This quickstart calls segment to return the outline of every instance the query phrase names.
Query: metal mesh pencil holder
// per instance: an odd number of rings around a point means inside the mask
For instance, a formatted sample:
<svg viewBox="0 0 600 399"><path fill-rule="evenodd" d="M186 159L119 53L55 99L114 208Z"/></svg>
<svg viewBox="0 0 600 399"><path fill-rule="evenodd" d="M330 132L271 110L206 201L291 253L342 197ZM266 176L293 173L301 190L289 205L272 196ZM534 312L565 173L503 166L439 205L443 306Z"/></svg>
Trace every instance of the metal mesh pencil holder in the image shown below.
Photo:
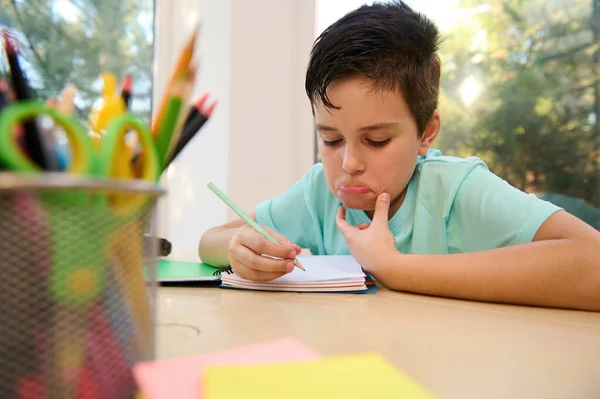
<svg viewBox="0 0 600 399"><path fill-rule="evenodd" d="M155 266L157 250L154 240L145 241L144 236L152 224L156 201L163 191L153 184L137 180L95 180L82 177L47 173L33 177L0 172L0 398L107 398L114 399L135 397L136 389L131 369L136 362L153 359L154 331Z"/></svg>

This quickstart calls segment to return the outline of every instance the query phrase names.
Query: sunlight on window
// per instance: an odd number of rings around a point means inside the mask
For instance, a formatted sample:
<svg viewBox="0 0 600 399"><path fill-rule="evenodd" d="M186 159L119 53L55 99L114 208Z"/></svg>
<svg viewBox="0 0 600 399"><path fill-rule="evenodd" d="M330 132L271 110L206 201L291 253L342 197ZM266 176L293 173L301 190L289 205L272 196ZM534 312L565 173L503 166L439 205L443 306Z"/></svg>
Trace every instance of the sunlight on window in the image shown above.
<svg viewBox="0 0 600 399"><path fill-rule="evenodd" d="M72 23L77 21L80 15L79 9L75 6L68 0L56 0L53 7L53 11L64 18L67 21Z"/></svg>
<svg viewBox="0 0 600 399"><path fill-rule="evenodd" d="M472 76L468 76L464 81L460 87L460 95L463 102L465 106L469 106L478 98L481 93L483 88L481 84L477 79Z"/></svg>

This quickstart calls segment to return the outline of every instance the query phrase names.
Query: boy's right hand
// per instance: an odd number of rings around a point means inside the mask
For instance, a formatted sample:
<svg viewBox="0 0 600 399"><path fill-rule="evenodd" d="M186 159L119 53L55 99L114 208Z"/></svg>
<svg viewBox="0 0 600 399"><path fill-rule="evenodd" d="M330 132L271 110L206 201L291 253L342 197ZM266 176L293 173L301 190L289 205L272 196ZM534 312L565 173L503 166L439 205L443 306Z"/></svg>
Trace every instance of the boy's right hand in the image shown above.
<svg viewBox="0 0 600 399"><path fill-rule="evenodd" d="M239 277L258 282L263 282L270 281L293 271L294 267L293 259L301 253L301 248L282 235L268 228L263 226L280 244L270 241L262 236L248 225L238 227L229 244L229 259L233 270ZM281 258L275 259L269 257Z"/></svg>

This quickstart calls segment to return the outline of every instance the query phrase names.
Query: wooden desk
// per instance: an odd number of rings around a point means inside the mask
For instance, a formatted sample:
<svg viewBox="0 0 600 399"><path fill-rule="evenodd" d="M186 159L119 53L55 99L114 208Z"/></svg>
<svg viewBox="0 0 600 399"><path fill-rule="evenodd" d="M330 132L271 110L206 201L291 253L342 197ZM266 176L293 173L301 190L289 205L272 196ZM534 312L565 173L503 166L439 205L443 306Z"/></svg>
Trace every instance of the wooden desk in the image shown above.
<svg viewBox="0 0 600 399"><path fill-rule="evenodd" d="M215 288L163 288L159 288L158 335L158 358L166 358L224 349L286 336L294 336L324 356L358 352L375 351L383 354L399 367L443 399L496 398L543 398L600 399L600 314L478 303L398 293L380 289L378 293L370 295L269 293L238 291Z"/></svg>

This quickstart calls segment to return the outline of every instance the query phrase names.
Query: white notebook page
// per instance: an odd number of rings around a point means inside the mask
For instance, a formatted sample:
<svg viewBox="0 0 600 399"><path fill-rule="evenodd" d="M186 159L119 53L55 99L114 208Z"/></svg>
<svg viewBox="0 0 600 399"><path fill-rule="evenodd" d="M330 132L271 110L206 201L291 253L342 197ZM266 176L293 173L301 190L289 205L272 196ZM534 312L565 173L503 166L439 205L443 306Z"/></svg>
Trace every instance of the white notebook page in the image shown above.
<svg viewBox="0 0 600 399"><path fill-rule="evenodd" d="M305 272L295 267L294 271L286 275L266 283L260 283L260 285L279 285L283 284L286 286L305 283L347 281L356 282L357 279L363 279L366 277L361 267L351 255L320 255L318 256L298 256L298 259L306 270ZM250 282L234 274L222 274L222 282Z"/></svg>

